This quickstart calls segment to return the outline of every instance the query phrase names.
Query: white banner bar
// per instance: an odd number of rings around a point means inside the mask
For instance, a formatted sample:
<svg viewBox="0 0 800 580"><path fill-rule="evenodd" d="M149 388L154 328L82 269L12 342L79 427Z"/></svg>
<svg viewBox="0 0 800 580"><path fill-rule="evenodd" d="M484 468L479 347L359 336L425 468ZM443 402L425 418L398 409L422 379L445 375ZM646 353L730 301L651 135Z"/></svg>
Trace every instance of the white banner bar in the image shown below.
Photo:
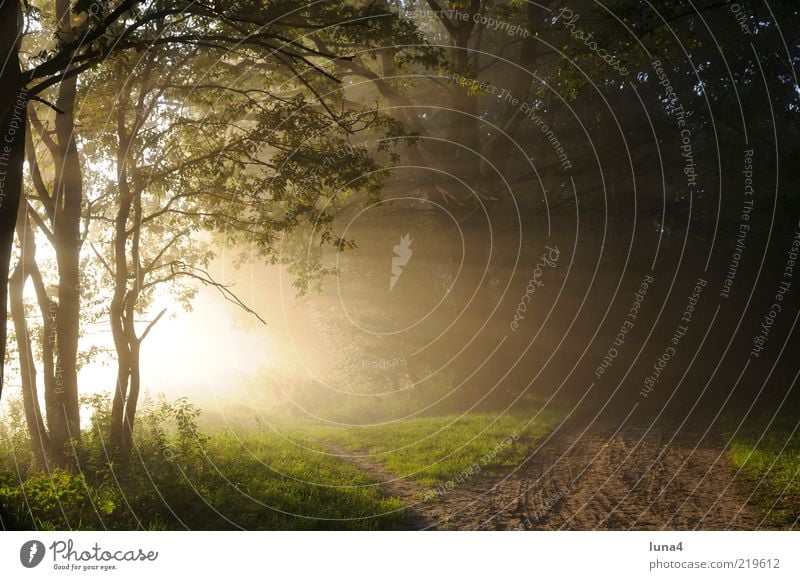
<svg viewBox="0 0 800 580"><path fill-rule="evenodd" d="M1 578L23 579L80 577L126 579L187 577L186 574L200 574L199 578L317 578L351 580L454 578L608 578L621 579L662 578L734 579L769 578L800 578L800 533L792 532L329 532L6 532L0 533Z"/></svg>

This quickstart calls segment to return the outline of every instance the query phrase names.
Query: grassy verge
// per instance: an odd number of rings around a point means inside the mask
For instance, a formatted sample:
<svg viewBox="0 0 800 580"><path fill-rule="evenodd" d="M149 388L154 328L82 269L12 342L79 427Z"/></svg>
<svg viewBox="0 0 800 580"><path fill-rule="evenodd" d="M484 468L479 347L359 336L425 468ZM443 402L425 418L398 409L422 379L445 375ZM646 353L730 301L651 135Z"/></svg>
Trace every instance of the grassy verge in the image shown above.
<svg viewBox="0 0 800 580"><path fill-rule="evenodd" d="M797 426L800 421L799 417L783 417L775 420L768 428L768 420L756 421L740 430L732 442L729 452L733 464L743 472L753 487L754 491L752 502L765 526L783 528L797 527L800 516L800 430Z"/></svg>
<svg viewBox="0 0 800 580"><path fill-rule="evenodd" d="M550 431L562 415L556 411L540 412L535 421L530 421L535 413L525 414L517 413L498 416L487 414L472 414L461 417L445 416L410 419L384 425L368 427L309 426L296 429L304 439L317 441L322 449L329 443L339 448L368 453L392 472L400 476L413 478L426 485L438 485L459 477L470 477L479 471L485 472L516 466L527 457L532 444Z"/></svg>
<svg viewBox="0 0 800 580"><path fill-rule="evenodd" d="M330 456L305 450L275 434L251 433L239 438L225 433L201 433L191 421L196 412L189 404L172 405L163 403L143 415L132 460L124 463L109 463L104 450L105 439L98 425L84 433L77 453L78 469L44 473L29 464L23 433L6 431L0 439L0 502L20 529L256 529L277 530L300 529L394 529L402 526L401 502L383 497L368 476L347 463Z"/></svg>
<svg viewBox="0 0 800 580"><path fill-rule="evenodd" d="M21 529L260 529L264 530L395 529L404 527L402 501L384 496L372 477L343 458L331 454L331 447L369 452L389 470L432 486L518 465L529 454L531 445L547 433L562 414L555 412L522 414L446 416L411 419L379 426L359 428L315 425L291 420L275 421L270 428L242 428L237 435L217 424L201 430L198 424L199 411L186 401L153 403L141 412L136 434L136 446L130 460L108 460L109 400L98 397L89 403L94 407L92 422L75 448L76 468L45 473L33 464L21 411L0 426L0 504Z"/></svg>

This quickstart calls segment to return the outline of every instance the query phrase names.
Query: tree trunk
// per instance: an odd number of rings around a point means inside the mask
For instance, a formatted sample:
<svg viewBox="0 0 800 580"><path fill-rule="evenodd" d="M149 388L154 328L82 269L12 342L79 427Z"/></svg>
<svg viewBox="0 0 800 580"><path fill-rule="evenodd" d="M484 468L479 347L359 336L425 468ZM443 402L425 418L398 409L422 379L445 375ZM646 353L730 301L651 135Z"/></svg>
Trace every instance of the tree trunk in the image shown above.
<svg viewBox="0 0 800 580"><path fill-rule="evenodd" d="M116 301L117 287L115 291L115 297L110 308L110 321L117 358L117 377L112 405L111 428L111 437L112 447L116 450L125 452L125 430L124 426L125 408L125 403L128 397L128 388L130 377L130 351L122 324L124 313L122 307L122 300ZM122 294L124 297L124 286Z"/></svg>
<svg viewBox="0 0 800 580"><path fill-rule="evenodd" d="M110 324L117 357L117 377L112 405L111 428L111 441L114 448L121 451L125 451L125 430L124 426L125 404L128 397L129 382L131 374L130 367L131 351L124 323L125 315L124 305L127 287L127 259L125 254L126 244L125 230L127 223L127 209L131 206L122 201L117 217L117 232L115 238L115 288L109 311Z"/></svg>
<svg viewBox="0 0 800 580"><path fill-rule="evenodd" d="M82 173L75 137L75 124L74 113L77 91L77 78L73 77L60 82L56 105L62 112L55 116L55 132L58 148L58 158L54 160L56 169L54 193L56 204L53 220L54 245L59 277L58 294L55 384L52 402L48 407L48 424L50 428L52 456L59 464L68 465L70 456L67 446L69 440L80 438L80 426L77 379L77 354L80 326L80 251L82 243L80 236L80 222L82 206ZM58 0L56 4L60 38L65 41L71 40L73 36L70 22L69 3L65 0Z"/></svg>
<svg viewBox="0 0 800 580"><path fill-rule="evenodd" d="M118 371L112 407L111 440L115 450L126 453L126 444L125 407L129 392L129 383L131 376L131 346L125 324L126 299L128 288L128 260L127 255L128 225L132 204L132 196L128 182L126 157L130 144L127 134L125 113L127 102L126 95L121 95L117 104L117 183L119 195L113 240L114 258L112 263L114 270L114 292L109 311L111 330L117 356ZM120 64L117 70L118 74L122 74L123 70Z"/></svg>
<svg viewBox="0 0 800 580"><path fill-rule="evenodd" d="M22 17L19 0L0 0L0 58L4 64L0 68L0 256L0 395L2 395L7 334L7 305L10 259L19 203L22 189L25 146L27 95L19 92L21 72L18 59L20 33L22 29ZM0 525L4 530L18 527L0 502Z"/></svg>
<svg viewBox="0 0 800 580"><path fill-rule="evenodd" d="M22 186L25 142L27 94L18 92L21 80L21 73L18 57L20 32L22 25L20 6L18 1L3 0L0 4L0 57L4 64L0 68L0 138L0 361L0 392L2 395L3 373L7 335L6 320L10 258L13 245L13 238Z"/></svg>
<svg viewBox="0 0 800 580"><path fill-rule="evenodd" d="M132 336L130 355L130 384L127 402L125 408L123 436L124 445L127 450L131 449L133 440L133 430L135 423L136 414L140 389L140 343L135 336Z"/></svg>
<svg viewBox="0 0 800 580"><path fill-rule="evenodd" d="M35 255L36 248L34 236L26 211L27 205L23 202L20 206L17 228L21 249L20 258L9 282L10 306L18 347L24 411L34 454L39 465L46 467L49 447L49 440L44 423L38 397L37 377L36 366L33 354L32 343L27 324L24 300L24 289L26 282L36 268ZM45 326L43 340L47 341L47 330Z"/></svg>
<svg viewBox="0 0 800 580"><path fill-rule="evenodd" d="M141 190L137 190L132 197L133 221L131 229L131 262L134 269L135 280L133 288L126 295L126 307L124 325L129 352L129 388L125 406L123 429L123 442L126 450L130 450L132 443L134 426L140 388L140 349L141 339L136 335L135 320L135 313L143 282L144 270L141 263L140 254L140 248L142 221ZM142 336L142 340L146 335L147 331Z"/></svg>

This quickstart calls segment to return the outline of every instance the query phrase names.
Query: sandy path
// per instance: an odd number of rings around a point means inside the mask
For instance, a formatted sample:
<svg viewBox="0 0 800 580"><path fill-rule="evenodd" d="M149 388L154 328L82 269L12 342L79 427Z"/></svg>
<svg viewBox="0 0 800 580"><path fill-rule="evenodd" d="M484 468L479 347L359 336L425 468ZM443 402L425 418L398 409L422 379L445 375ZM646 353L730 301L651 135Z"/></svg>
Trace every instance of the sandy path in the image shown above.
<svg viewBox="0 0 800 580"><path fill-rule="evenodd" d="M757 524L734 480L735 472L723 451L723 443L719 437L682 433L669 442L673 434L657 430L633 428L618 432L596 428L588 431L562 430L531 450L527 462L505 475L479 475L425 501L425 489L414 481L393 476L377 461L363 454L344 457L379 481L385 493L399 497L409 506L409 527L416 529L505 530L520 529L557 530L561 529L590 530L666 529L692 530L754 529Z"/></svg>

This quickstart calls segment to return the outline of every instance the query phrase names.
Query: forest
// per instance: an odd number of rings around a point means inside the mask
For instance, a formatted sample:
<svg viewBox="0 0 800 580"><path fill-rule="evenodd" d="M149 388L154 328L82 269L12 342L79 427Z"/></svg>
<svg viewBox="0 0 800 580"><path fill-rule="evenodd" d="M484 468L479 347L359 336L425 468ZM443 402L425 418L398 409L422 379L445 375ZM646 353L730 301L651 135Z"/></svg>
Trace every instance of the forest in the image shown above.
<svg viewBox="0 0 800 580"><path fill-rule="evenodd" d="M800 367L798 360L800 188L800 4L792 0L540 0L233 0L0 0L0 302L7 316L0 335L0 529L89 530L255 529L264 530L795 529L800 521Z"/></svg>

